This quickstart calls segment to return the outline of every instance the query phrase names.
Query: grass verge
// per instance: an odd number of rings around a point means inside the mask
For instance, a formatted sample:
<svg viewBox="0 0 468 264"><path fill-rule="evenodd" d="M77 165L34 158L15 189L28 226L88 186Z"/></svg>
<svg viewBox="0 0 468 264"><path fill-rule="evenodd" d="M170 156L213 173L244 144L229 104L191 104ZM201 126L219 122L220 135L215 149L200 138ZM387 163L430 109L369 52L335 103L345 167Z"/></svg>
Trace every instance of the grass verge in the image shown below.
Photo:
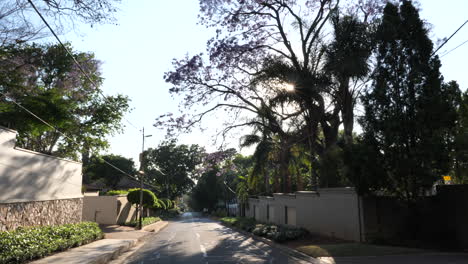
<svg viewBox="0 0 468 264"><path fill-rule="evenodd" d="M142 220L142 225L145 226L155 223L162 220L158 217L143 217ZM139 222L138 220L133 220L129 222L127 222L123 225L128 226L134 227L138 226Z"/></svg>

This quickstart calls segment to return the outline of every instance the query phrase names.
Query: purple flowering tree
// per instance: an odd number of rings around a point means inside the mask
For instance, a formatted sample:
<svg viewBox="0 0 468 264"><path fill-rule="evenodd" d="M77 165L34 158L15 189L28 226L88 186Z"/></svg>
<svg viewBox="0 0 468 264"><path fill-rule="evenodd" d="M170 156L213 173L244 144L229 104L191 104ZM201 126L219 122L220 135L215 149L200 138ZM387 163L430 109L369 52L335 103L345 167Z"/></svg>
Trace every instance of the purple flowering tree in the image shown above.
<svg viewBox="0 0 468 264"><path fill-rule="evenodd" d="M282 191L290 191L288 167L288 152L295 143L308 144L311 159L317 154L324 153L327 148L336 145L338 128L341 123L340 112L344 108L337 97L341 97L338 74L332 75L331 69L336 70L330 59L336 50L327 49L333 39L325 36L334 29L329 26L334 17L340 17L338 0L309 0L305 1L283 0L200 0L200 23L208 27L216 29L216 35L208 41L206 52L173 60L173 69L165 74L164 79L173 85L169 92L183 98L180 109L184 114L178 117L168 114L158 117L155 125L166 127L169 134L192 131L207 115L223 112L227 118L219 134L224 137L230 132L248 127L253 129L255 134L261 131L280 138L281 156ZM358 5L343 6L348 12L363 21L369 20L379 8L380 1L359 1ZM352 76L347 75L342 82L349 81ZM325 140L318 138L321 133L325 136ZM337 63L341 60L334 58Z"/></svg>

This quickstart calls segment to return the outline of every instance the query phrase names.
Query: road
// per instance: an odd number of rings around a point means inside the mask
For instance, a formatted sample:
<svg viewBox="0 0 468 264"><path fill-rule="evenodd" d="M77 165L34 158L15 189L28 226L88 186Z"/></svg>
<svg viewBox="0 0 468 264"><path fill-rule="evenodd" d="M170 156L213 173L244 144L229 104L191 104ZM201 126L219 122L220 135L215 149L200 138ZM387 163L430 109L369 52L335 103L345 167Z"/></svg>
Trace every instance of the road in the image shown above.
<svg viewBox="0 0 468 264"><path fill-rule="evenodd" d="M278 250L260 242L227 228L212 220L190 213L185 213L181 219L170 223L167 227L149 240L127 260L127 263L140 264L150 263L167 264L174 264L178 263L189 264L212 264L221 263L225 264L244 263L286 264L307 263L303 261L289 257Z"/></svg>

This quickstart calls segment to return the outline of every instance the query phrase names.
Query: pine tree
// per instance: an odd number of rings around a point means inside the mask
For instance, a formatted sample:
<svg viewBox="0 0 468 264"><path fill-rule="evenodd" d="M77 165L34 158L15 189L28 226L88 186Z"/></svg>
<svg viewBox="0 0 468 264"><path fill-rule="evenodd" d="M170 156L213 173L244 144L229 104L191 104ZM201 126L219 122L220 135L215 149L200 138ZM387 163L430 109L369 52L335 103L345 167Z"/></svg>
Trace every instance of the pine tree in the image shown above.
<svg viewBox="0 0 468 264"><path fill-rule="evenodd" d="M410 1L403 1L399 7L390 3L385 7L383 17L377 32L377 52L376 59L377 65L373 82L372 88L363 98L365 110L365 116L360 120L365 134L364 138L374 139L367 144L373 144L380 157L380 163L385 172L381 177L385 177L388 184L388 191L408 201L413 201L429 189L436 180L443 174L448 172L451 166L450 151L451 147L449 143L453 135L456 122L456 111L459 93L453 86L443 84L443 78L440 73L440 62L437 56L432 56L433 46L423 22L420 18L417 10Z"/></svg>

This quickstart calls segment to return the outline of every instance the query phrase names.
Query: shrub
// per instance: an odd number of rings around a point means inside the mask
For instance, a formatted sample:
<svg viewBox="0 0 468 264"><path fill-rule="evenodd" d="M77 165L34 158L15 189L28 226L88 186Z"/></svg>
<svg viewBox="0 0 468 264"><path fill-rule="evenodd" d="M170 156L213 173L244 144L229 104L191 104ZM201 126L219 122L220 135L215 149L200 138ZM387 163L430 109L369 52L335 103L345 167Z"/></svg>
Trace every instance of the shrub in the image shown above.
<svg viewBox="0 0 468 264"><path fill-rule="evenodd" d="M153 192L149 190L145 189L143 189L143 206L148 208L154 206L154 205L157 200L157 198ZM129 189L127 196L128 201L132 204L139 204L140 200L140 188Z"/></svg>
<svg viewBox="0 0 468 264"><path fill-rule="evenodd" d="M129 193L129 190L111 190L107 192L103 195L109 196L120 195L125 195Z"/></svg>
<svg viewBox="0 0 468 264"><path fill-rule="evenodd" d="M239 218L239 220L237 224L239 228L248 232L250 232L255 228L256 222L254 218Z"/></svg>
<svg viewBox="0 0 468 264"><path fill-rule="evenodd" d="M223 223L230 226L234 226L242 229L246 231L251 232L255 235L269 238L277 242L282 242L290 240L294 240L303 237L307 234L307 229L292 226L257 223L254 218L228 217L224 217L219 220Z"/></svg>
<svg viewBox="0 0 468 264"><path fill-rule="evenodd" d="M223 218L221 217L225 217L227 216L227 212L226 209L219 208L214 212L211 214L214 216L219 217Z"/></svg>
<svg viewBox="0 0 468 264"><path fill-rule="evenodd" d="M69 248L79 246L103 238L103 234L97 223L87 222L75 224L68 224L56 226L46 226L19 228L13 231L6 231L0 232L0 263L21 263L30 260L46 256L56 251L61 251Z"/></svg>
<svg viewBox="0 0 468 264"><path fill-rule="evenodd" d="M224 217L220 219L221 222L227 225L232 226L236 226L237 222L238 222L238 218L234 217Z"/></svg>
<svg viewBox="0 0 468 264"><path fill-rule="evenodd" d="M151 224L155 223L162 220L158 217L143 217L142 220L142 226L150 225ZM135 227L139 225L139 221L137 220L133 220L129 222L127 222L123 225Z"/></svg>
<svg viewBox="0 0 468 264"><path fill-rule="evenodd" d="M177 207L172 209L161 211L159 212L159 216L163 219L168 219L177 217L180 213Z"/></svg>

